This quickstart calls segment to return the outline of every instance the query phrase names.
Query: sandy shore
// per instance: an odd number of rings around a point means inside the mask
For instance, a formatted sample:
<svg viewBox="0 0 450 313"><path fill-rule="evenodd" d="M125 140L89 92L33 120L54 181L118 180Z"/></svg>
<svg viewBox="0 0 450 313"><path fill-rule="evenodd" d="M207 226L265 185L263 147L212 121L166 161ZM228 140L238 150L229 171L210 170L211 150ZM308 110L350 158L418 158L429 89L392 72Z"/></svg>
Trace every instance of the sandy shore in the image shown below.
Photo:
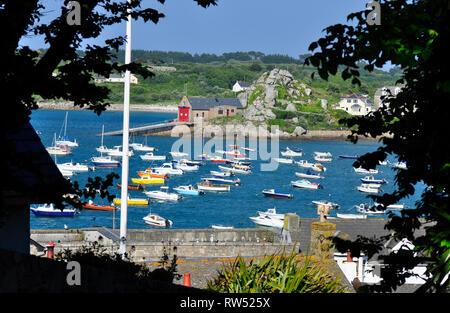
<svg viewBox="0 0 450 313"><path fill-rule="evenodd" d="M149 112L172 113L178 113L178 104L130 104L130 111L135 112ZM73 103L67 102L59 102L57 103L45 102L38 103L39 109L48 110L88 110L85 108L74 107ZM123 111L123 104L110 104L107 109L107 111Z"/></svg>

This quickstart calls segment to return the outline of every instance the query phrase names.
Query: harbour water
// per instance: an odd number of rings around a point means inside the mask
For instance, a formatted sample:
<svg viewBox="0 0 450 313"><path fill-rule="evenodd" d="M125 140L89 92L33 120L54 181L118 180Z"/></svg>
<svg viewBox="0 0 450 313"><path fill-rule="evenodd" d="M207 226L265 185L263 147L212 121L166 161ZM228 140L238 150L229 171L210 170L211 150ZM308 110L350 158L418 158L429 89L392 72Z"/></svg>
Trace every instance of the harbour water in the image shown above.
<svg viewBox="0 0 450 313"><path fill-rule="evenodd" d="M257 211L264 211L275 206L278 213L296 213L301 217L317 217L317 207L310 201L317 200L327 200L340 204L340 209L331 211L332 218L337 213L357 213L354 206L366 202L373 203L365 194L355 188L362 183L359 179L367 175L354 173L351 159L340 159L337 155L359 155L376 150L380 143L373 141L361 141L356 144L344 141L285 141L279 140L279 151L283 151L286 147L303 149L303 156L294 159L314 162L314 151L329 152L333 155L333 161L329 163L322 163L327 169L322 175L324 179L310 181L320 183L324 188L317 190L306 190L292 187L291 182L298 179L294 173L307 171L295 164L279 164L275 171L261 171L260 165L269 161L260 159L252 161L253 170L251 174L234 176L241 179L241 186L231 187L231 192L217 193L207 193L202 196L185 196L177 202L167 201L150 201L149 206L128 206L128 229L150 228L141 219L151 211L173 221L173 228L183 228L187 229L210 228L212 224L228 225L237 228L248 228L257 227L248 217L257 215ZM89 111L69 111L68 117L67 136L78 139L79 147L72 149L73 154L57 157L57 163L63 163L72 161L92 165L90 161L91 157L100 155L95 149L100 146L101 140L102 124L105 128L105 132L122 129L122 112L104 112L99 116ZM30 211L30 221L31 229L52 229L63 228L65 224L70 228L80 228L96 226L120 227L120 212L95 211L84 209L73 218L54 218L36 217ZM32 113L31 123L38 132L44 145L50 147L56 132L56 137L63 131L62 127L65 117L66 111L39 110ZM210 170L218 170L218 163L207 162L197 171L171 176L164 184L170 188L191 184L195 187L202 177L210 177ZM172 113L130 112L130 127L136 127L177 117ZM146 143L159 149L154 153L167 155L166 163L173 159L169 153L178 138L155 136L149 136ZM89 177L105 177L110 171L121 175L121 167L116 168L98 168L94 171L74 175L70 180L78 182L81 187L87 183ZM136 152L130 159L130 178L138 177L137 172L153 166L160 165L163 161L145 162L138 156L144 152ZM395 171L390 165L378 166L379 173L373 176L389 181L380 188L385 192L391 192L395 187ZM293 194L293 199L275 199L263 197L262 190L273 188ZM401 201L410 208L418 201L425 186L418 183L415 195ZM104 136L104 144L109 148L122 144L122 136ZM117 179L109 190L120 198L120 190L116 185L121 179ZM146 197L142 191L129 191L131 197L140 198ZM145 137L130 138L130 142L145 143ZM110 204L98 196L93 202L100 204ZM388 216L376 214L367 218L385 218ZM148 190L160 189L159 185L145 187ZM389 156L390 163L395 162L395 156ZM191 159L197 157L192 152ZM222 147L227 148L224 140Z"/></svg>

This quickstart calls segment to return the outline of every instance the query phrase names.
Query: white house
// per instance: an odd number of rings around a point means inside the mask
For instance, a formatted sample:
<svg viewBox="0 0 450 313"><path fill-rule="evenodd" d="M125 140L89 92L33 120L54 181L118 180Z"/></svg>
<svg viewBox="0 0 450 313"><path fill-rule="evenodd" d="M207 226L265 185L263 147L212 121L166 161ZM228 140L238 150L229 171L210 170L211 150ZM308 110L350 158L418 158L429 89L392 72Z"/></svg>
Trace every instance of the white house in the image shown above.
<svg viewBox="0 0 450 313"><path fill-rule="evenodd" d="M382 101L381 97L396 97L401 90L401 87L397 86L387 86L377 89L374 95L374 102L376 109L380 108Z"/></svg>
<svg viewBox="0 0 450 313"><path fill-rule="evenodd" d="M124 82L125 80L125 76L123 75L121 76L116 74L112 74L108 77L110 78L100 77L95 77L94 80L96 83L111 82ZM138 78L133 74L131 74L130 77L130 83L133 84L138 84Z"/></svg>
<svg viewBox="0 0 450 313"><path fill-rule="evenodd" d="M245 90L252 84L242 81L236 81L236 82L233 86L232 90L234 91L232 92L237 92Z"/></svg>
<svg viewBox="0 0 450 313"><path fill-rule="evenodd" d="M365 115L370 112L375 110L375 106L373 102L369 98L367 95L363 95L358 93L353 93L350 95L345 95L341 97L341 99L336 108L344 110L352 115Z"/></svg>

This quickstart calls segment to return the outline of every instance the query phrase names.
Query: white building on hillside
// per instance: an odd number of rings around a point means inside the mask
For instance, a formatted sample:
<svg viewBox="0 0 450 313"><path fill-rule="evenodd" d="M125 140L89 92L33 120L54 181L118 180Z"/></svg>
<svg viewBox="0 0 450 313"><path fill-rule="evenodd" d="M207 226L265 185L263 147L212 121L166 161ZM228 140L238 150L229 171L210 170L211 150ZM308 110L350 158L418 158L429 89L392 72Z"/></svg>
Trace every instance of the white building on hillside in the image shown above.
<svg viewBox="0 0 450 313"><path fill-rule="evenodd" d="M375 111L375 107L373 102L369 98L367 95L363 95L358 93L354 93L350 95L345 95L341 97L341 99L336 108L344 110L348 113L352 115L365 115L372 111Z"/></svg>
<svg viewBox="0 0 450 313"><path fill-rule="evenodd" d="M382 101L381 97L384 97L383 100L390 97L396 97L401 90L401 87L397 86L387 86L377 89L374 95L374 102L376 109L380 108L382 103Z"/></svg>
<svg viewBox="0 0 450 313"><path fill-rule="evenodd" d="M236 82L233 86L232 90L234 91L232 92L237 92L245 90L252 84L242 81L236 81Z"/></svg>

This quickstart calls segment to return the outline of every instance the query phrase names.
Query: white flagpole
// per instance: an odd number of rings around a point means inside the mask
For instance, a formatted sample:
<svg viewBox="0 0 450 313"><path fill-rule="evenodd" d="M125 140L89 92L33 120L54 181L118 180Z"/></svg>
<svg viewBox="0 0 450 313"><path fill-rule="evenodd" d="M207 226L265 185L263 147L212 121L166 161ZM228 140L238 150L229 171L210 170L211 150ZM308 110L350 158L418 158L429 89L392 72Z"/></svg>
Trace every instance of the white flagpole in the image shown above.
<svg viewBox="0 0 450 313"><path fill-rule="evenodd" d="M125 74L124 93L123 122L123 133L122 156L121 198L120 230L120 245L119 252L122 256L123 259L126 253L127 237L127 209L128 189L129 167L129 125L130 81L130 72L128 69ZM126 26L126 41L125 60L125 64L129 64L131 60L131 12L130 9ZM128 0L128 4L132 1Z"/></svg>

